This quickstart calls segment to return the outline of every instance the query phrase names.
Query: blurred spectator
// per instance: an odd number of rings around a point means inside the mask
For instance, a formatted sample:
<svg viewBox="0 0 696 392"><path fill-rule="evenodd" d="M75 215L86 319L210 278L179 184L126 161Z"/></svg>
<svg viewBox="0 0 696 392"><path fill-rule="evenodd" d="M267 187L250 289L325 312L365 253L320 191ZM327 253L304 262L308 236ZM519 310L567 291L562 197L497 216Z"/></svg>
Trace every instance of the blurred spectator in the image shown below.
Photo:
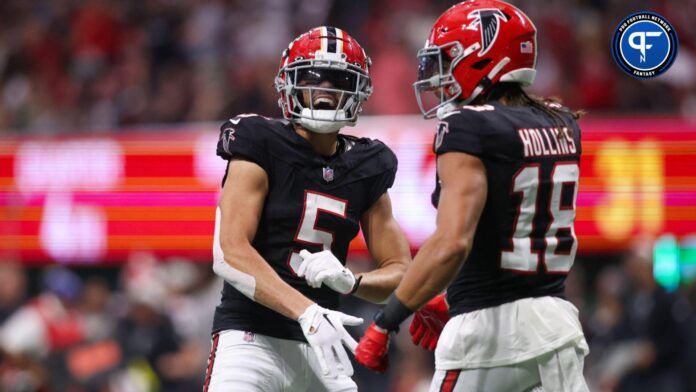
<svg viewBox="0 0 696 392"><path fill-rule="evenodd" d="M191 391L195 385L186 385L184 380L191 369L187 367L185 359L180 356L181 341L175 331L170 319L164 314L148 303L135 301L130 304L127 315L116 324L116 339L123 351L125 366L128 372L128 379L145 380L146 390L158 389L158 386L167 391Z"/></svg>
<svg viewBox="0 0 696 392"><path fill-rule="evenodd" d="M682 379L684 381L685 391L690 392L696 392L696 281L692 281L685 291L688 308L684 309L686 318L683 324L684 338L684 343L682 352L684 355L680 358Z"/></svg>
<svg viewBox="0 0 696 392"><path fill-rule="evenodd" d="M593 357L600 357L597 363L599 386L600 390L629 392L634 391L655 391L676 392L684 390L683 381L680 374L684 340L683 323L689 313L684 307L685 301L677 294L667 292L654 281L652 261L652 241L642 239L631 248L623 262L623 272L606 269L598 281L598 305L590 325L593 348L599 348L599 352L592 352Z"/></svg>
<svg viewBox="0 0 696 392"><path fill-rule="evenodd" d="M437 16L454 2L417 0L403 1L345 2L333 0L288 2L277 0L250 2L215 0L84 0L40 1L4 0L0 8L0 129L50 133L80 129L95 131L135 124L219 120L233 113L250 112L277 116L278 112L273 82L282 50L295 35L317 25L332 24L345 29L362 43L373 60L374 97L364 108L370 114L418 113L410 86L416 75L415 55ZM583 107L593 111L691 114L696 101L693 28L685 10L696 9L696 1L690 0L678 6L653 0L642 3L642 8L660 11L673 22L680 34L680 56L661 82L641 82L622 74L612 61L608 46L615 23L636 9L629 2L567 1L555 0L539 5L514 1L525 9L540 29L538 75L532 91L544 95L557 95L571 106Z"/></svg>
<svg viewBox="0 0 696 392"><path fill-rule="evenodd" d="M633 366L620 382L617 390L622 391L654 390L665 391L678 391L683 390L679 377L679 367L683 338L680 333L680 323L682 318L679 314L677 307L682 300L677 294L667 292L655 282L653 272L652 241L648 240L636 244L624 262L630 285L630 290L627 297L627 322L632 328L637 346Z"/></svg>
<svg viewBox="0 0 696 392"><path fill-rule="evenodd" d="M20 263L8 261L0 261L0 325L21 305L26 298L27 283L25 274Z"/></svg>
<svg viewBox="0 0 696 392"><path fill-rule="evenodd" d="M6 352L12 355L29 357L35 359L42 359L52 351L63 349L79 342L84 338L84 330L82 320L76 308L82 286L81 280L71 271L63 267L52 267L44 272L42 277L43 293L28 302L8 318L0 331L0 344Z"/></svg>
<svg viewBox="0 0 696 392"><path fill-rule="evenodd" d="M51 267L42 274L42 293L22 306L7 319L0 329L0 353L5 357L3 361L10 370L2 372L0 387L12 387L12 378L20 376L22 387L37 388L49 380L60 385L64 378L53 377L42 365L42 361L48 360L51 355L61 352L82 342L84 338L84 328L83 321L76 307L82 286L81 279L71 271L63 267ZM4 385L8 380L8 373L10 383Z"/></svg>
<svg viewBox="0 0 696 392"><path fill-rule="evenodd" d="M170 293L166 302L166 313L170 315L175 329L182 340L182 345L186 350L189 356L189 369L194 371L191 376L198 379L199 385L203 384L204 371L196 372L195 369L204 369L207 365L215 305L219 302L222 288L222 282L216 275L212 274L212 269L207 265L195 264L183 258L173 258L164 264L164 278Z"/></svg>
<svg viewBox="0 0 696 392"><path fill-rule="evenodd" d="M160 388L165 391L191 391L199 388L203 368L199 362L199 347L183 341L175 329L172 319L166 311L170 293L167 287L166 276L156 259L145 253L133 255L122 272L121 280L129 300L126 314L116 324L115 333L116 339L123 351L123 359L128 375L122 382L126 379L130 382L134 380L142 380L149 386L148 390Z"/></svg>
<svg viewBox="0 0 696 392"><path fill-rule="evenodd" d="M82 296L79 307L82 314L85 333L87 339L91 341L97 341L113 336L116 318L114 299L106 281L99 278L90 278L85 281Z"/></svg>

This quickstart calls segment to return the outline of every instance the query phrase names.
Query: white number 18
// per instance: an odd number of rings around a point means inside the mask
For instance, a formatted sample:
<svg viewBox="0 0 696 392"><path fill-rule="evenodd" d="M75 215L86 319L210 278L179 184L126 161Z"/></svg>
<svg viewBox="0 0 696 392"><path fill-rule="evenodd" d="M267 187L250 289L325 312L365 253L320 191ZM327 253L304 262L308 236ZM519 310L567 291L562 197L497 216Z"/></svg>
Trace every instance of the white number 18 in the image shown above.
<svg viewBox="0 0 696 392"><path fill-rule="evenodd" d="M578 188L579 168L576 162L562 162L555 165L551 173L552 187L548 206L541 206L538 202L539 195L540 171L539 165L528 166L519 171L513 178L513 192L522 194L522 199L514 224L511 250L503 250L501 254L501 267L505 269L528 273L537 271L540 257L538 252L532 249L532 235L537 207L548 208L551 221L545 234L544 240L546 244L544 258L546 271L550 273L568 273L573 263L577 249L577 241L574 229L575 209ZM572 243L570 252L562 253L558 251L559 238L558 234L561 229L568 230ZM573 185L572 206L562 206L562 194L564 185Z"/></svg>

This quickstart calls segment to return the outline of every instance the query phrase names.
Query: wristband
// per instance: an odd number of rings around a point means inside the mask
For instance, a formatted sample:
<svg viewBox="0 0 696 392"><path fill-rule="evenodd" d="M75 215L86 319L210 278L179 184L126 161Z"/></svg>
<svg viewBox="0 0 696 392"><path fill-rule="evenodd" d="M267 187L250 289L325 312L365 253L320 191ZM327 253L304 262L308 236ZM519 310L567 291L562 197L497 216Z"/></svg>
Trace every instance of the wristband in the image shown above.
<svg viewBox="0 0 696 392"><path fill-rule="evenodd" d="M361 274L360 276L355 278L355 282L352 289L351 290L348 294L351 295L355 293L358 289L360 284L363 277Z"/></svg>
<svg viewBox="0 0 696 392"><path fill-rule="evenodd" d="M398 332L399 326L403 321L411 315L414 311L407 307L393 294L385 307L379 311L375 317L375 324L379 327L388 331L394 331Z"/></svg>

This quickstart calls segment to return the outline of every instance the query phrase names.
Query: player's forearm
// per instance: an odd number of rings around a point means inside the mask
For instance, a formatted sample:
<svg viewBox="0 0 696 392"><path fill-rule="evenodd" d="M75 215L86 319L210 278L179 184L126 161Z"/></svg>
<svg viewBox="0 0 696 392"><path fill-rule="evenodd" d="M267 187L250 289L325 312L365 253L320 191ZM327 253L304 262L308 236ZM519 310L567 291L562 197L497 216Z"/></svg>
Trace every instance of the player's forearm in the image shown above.
<svg viewBox="0 0 696 392"><path fill-rule="evenodd" d="M386 300L393 292L399 284L406 270L407 260L397 261L383 265L372 271L360 274L361 280L355 295L371 302L380 303Z"/></svg>
<svg viewBox="0 0 696 392"><path fill-rule="evenodd" d="M377 264L377 268L369 272L363 273L356 295L370 301L380 303L385 301L393 292L399 284L411 260L410 246L406 237L391 213L389 199L385 197L372 211L372 215L367 215L363 222L363 229L370 252ZM376 210L380 206L383 210Z"/></svg>
<svg viewBox="0 0 696 392"><path fill-rule="evenodd" d="M257 291L255 295L255 301L293 320L297 320L302 314L313 302L277 276L276 274L274 279L269 276L269 279L262 278L263 283L257 287Z"/></svg>
<svg viewBox="0 0 696 392"><path fill-rule="evenodd" d="M402 281L386 305L376 316L375 323L378 327L388 331L397 330L400 324L415 311L420 308L444 289L456 275L464 261L468 252L468 245L462 241L453 238L449 235L443 235L442 231L438 231L427 240L421 248L405 274Z"/></svg>
<svg viewBox="0 0 696 392"><path fill-rule="evenodd" d="M312 301L281 279L277 274L250 244L237 244L233 246L223 246L224 260L216 260L215 272L223 277L231 284L249 298L291 319L297 319L312 302ZM225 266L233 269L232 274L225 270ZM253 287L248 286L253 282Z"/></svg>
<svg viewBox="0 0 696 392"><path fill-rule="evenodd" d="M468 244L461 240L436 232L432 237L428 239L420 249L413 262L405 274L401 283L394 294L408 308L415 311L445 289L454 278L463 264L468 254L469 248Z"/></svg>

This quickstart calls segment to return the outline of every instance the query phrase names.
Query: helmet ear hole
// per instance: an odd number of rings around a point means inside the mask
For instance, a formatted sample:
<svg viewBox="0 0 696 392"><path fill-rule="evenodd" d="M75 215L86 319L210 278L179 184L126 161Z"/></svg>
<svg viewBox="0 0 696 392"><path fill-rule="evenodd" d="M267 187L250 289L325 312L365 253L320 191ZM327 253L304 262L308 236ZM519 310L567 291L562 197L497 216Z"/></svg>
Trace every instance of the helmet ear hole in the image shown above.
<svg viewBox="0 0 696 392"><path fill-rule="evenodd" d="M477 70L481 70L485 68L486 66L490 64L492 60L487 58L488 59L483 59L473 64L471 67Z"/></svg>

